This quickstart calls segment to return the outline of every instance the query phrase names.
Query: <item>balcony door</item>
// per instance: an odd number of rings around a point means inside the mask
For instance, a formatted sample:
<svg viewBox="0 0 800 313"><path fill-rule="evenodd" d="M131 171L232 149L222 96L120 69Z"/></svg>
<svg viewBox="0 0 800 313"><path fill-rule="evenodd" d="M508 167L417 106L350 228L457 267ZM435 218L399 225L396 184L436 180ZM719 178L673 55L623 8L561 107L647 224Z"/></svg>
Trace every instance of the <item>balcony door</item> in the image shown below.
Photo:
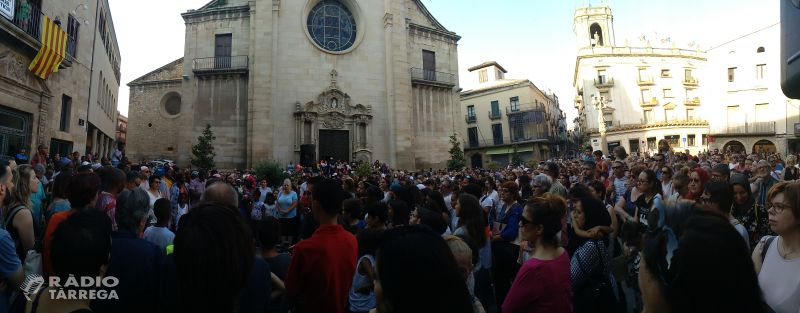
<svg viewBox="0 0 800 313"><path fill-rule="evenodd" d="M423 62L423 68L424 76L425 80L432 81L436 81L436 63L435 52L426 50L422 50Z"/></svg>
<svg viewBox="0 0 800 313"><path fill-rule="evenodd" d="M231 67L231 56L232 38L232 34L219 34L215 36L215 62L215 68L219 69Z"/></svg>

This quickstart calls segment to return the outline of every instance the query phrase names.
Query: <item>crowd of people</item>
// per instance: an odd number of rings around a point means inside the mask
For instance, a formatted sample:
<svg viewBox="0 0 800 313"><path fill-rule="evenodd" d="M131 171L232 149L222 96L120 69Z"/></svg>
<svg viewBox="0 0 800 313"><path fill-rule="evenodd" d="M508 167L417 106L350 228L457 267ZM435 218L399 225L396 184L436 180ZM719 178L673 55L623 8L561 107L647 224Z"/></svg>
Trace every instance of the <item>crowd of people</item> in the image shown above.
<svg viewBox="0 0 800 313"><path fill-rule="evenodd" d="M589 150L578 159L544 161L535 166L509 166L500 170L481 169L402 171L376 161L367 175L357 176L354 165L341 162L321 162L314 167L286 166L286 178L269 180L249 170L184 169L169 165L154 168L101 159L99 165L43 155L30 164L0 163L0 196L4 229L0 231L0 312L601 312L800 312L800 186L796 156L708 152L694 156L674 151L663 141L655 155L629 155L619 146L609 155ZM116 286L45 286L28 299L20 288L26 275L38 273L46 278L115 277ZM101 299L67 299L48 297L50 291L58 289L113 291L116 297Z"/></svg>

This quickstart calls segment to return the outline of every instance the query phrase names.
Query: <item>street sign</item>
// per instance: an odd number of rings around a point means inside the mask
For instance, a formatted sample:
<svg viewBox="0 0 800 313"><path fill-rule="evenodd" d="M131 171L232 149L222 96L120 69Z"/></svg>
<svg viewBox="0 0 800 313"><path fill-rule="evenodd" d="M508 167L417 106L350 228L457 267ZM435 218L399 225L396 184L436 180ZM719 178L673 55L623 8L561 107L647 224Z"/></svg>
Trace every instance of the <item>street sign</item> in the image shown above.
<svg viewBox="0 0 800 313"><path fill-rule="evenodd" d="M15 4L15 0L0 0L0 14L10 20L13 20L15 8L14 6Z"/></svg>

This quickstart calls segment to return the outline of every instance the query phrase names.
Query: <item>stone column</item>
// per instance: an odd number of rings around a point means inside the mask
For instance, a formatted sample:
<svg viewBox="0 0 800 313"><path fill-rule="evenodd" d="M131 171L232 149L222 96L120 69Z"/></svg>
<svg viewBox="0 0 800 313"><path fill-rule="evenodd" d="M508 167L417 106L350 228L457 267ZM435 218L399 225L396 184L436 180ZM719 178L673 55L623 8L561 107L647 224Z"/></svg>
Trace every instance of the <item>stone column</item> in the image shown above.
<svg viewBox="0 0 800 313"><path fill-rule="evenodd" d="M91 150L88 151L93 154L97 151L98 143L98 130L97 128L93 128L91 136L92 142Z"/></svg>

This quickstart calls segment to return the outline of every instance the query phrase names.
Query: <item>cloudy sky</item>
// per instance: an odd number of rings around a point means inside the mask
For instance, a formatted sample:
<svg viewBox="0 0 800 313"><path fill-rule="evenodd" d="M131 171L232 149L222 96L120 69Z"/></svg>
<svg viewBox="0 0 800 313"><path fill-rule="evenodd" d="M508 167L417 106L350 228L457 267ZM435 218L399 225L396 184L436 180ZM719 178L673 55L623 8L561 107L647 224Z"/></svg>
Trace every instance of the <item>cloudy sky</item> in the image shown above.
<svg viewBox="0 0 800 313"><path fill-rule="evenodd" d="M601 1L573 0L422 0L435 17L448 29L457 33L462 37L458 47L461 87L467 89L476 83L466 77L467 68L489 60L495 60L508 70L507 78L529 79L542 89L550 89L560 97L562 109L567 112L569 124L577 114L571 102L575 94L572 85L576 51L575 36L573 32L573 15L575 7L588 3L597 4ZM614 15L614 25L617 45L623 45L628 38L632 46L642 34L652 37L670 37L673 42L687 44L693 42L703 48L709 48L777 22L779 18L778 0L606 0ZM119 97L119 110L126 116L128 111L128 82L182 56L184 43L184 25L180 13L201 7L210 0L109 0L122 58L122 84Z"/></svg>

